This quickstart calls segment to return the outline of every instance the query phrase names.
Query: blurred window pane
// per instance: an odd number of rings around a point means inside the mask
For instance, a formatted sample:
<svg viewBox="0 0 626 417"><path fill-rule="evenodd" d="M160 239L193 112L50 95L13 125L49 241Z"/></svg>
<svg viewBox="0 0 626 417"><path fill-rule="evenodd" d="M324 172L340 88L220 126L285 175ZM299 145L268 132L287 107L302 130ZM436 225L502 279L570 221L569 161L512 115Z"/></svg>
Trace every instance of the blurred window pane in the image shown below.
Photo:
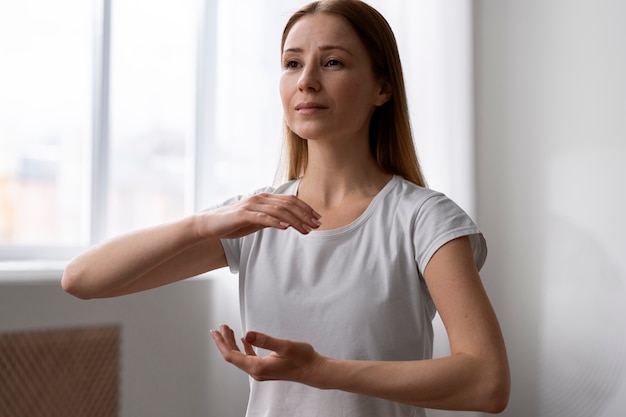
<svg viewBox="0 0 626 417"><path fill-rule="evenodd" d="M0 246L47 245L73 245L86 244L89 238L89 160L91 104L92 18L92 2L83 0L22 0L0 2L0 135Z"/></svg>
<svg viewBox="0 0 626 417"><path fill-rule="evenodd" d="M214 148L217 155L213 176L215 180L211 191L214 198L225 199L236 194L246 193L271 184L274 179L282 145L283 118L278 86L281 74L280 43L283 27L289 11L294 11L306 2L302 0L284 0L274 3L269 7L267 3L253 0L241 0L235 1L221 0L218 5L215 66L216 74L216 84L215 131Z"/></svg>
<svg viewBox="0 0 626 417"><path fill-rule="evenodd" d="M110 154L109 223L106 234L112 235L132 229L180 217L184 212L186 159L189 155L188 145L193 132L196 36L195 0L125 0L112 3L111 26Z"/></svg>

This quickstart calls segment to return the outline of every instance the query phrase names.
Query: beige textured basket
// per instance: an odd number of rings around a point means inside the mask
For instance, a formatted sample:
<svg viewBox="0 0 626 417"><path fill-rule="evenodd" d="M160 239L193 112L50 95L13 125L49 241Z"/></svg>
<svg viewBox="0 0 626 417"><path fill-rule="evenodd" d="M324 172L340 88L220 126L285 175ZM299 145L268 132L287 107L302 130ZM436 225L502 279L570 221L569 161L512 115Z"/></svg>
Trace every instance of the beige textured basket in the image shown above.
<svg viewBox="0 0 626 417"><path fill-rule="evenodd" d="M117 417L119 410L119 364L120 326L99 326L95 327L16 332L0 334L0 417Z"/></svg>

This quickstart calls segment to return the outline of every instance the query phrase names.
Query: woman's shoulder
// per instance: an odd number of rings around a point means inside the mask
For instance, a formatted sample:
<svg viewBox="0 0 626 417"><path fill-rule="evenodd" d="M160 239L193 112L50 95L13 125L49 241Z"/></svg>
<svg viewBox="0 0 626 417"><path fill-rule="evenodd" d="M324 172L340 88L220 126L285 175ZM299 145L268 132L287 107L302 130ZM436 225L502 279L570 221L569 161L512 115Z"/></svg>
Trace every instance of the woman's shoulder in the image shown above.
<svg viewBox="0 0 626 417"><path fill-rule="evenodd" d="M392 188L390 194L394 199L398 199L399 201L403 201L409 204L420 204L434 197L447 198L442 192L418 185L398 175L395 175L392 180Z"/></svg>
<svg viewBox="0 0 626 417"><path fill-rule="evenodd" d="M399 176L395 176L393 180L395 183L389 193L385 204L392 206L395 212L399 214L404 213L409 216L415 217L434 216L440 217L455 216L461 215L466 213L460 206L443 192L418 185Z"/></svg>
<svg viewBox="0 0 626 417"><path fill-rule="evenodd" d="M295 194L297 191L297 187L300 179L296 179L277 184L271 185L255 189L255 190L247 194L248 196L265 193L270 194L284 194L282 195Z"/></svg>
<svg viewBox="0 0 626 417"><path fill-rule="evenodd" d="M265 192L275 194L281 194L285 195L292 194L296 194L298 186L300 179L298 178L273 186L267 187Z"/></svg>

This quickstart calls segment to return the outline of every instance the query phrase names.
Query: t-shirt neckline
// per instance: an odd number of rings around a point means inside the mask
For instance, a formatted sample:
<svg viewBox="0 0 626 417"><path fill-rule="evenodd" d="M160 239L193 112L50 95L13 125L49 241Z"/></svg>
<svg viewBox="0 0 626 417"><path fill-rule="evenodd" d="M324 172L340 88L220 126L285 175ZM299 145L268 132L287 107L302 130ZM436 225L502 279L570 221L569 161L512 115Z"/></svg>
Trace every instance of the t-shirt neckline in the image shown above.
<svg viewBox="0 0 626 417"><path fill-rule="evenodd" d="M372 199L366 208L355 220L348 224L338 228L318 231L314 230L305 236L312 238L323 238L336 237L350 232L356 229L366 221L376 209L376 208L384 198L398 182L400 177L394 174L392 177ZM296 196L300 184L301 178L296 178L288 191L288 192Z"/></svg>

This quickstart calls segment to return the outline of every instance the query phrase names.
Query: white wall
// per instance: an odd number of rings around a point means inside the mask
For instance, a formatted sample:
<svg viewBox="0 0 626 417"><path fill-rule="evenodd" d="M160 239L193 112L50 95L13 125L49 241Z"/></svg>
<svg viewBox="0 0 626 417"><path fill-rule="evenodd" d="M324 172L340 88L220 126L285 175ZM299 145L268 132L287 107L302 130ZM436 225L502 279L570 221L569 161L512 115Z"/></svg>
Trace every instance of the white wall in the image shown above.
<svg viewBox="0 0 626 417"><path fill-rule="evenodd" d="M626 234L626 201L624 181L626 174L626 2L603 0L546 0L500 1L477 0L474 4L478 218L490 244L490 257L482 273L501 319L509 350L513 376L513 391L510 405L504 415L517 417L578 416L622 417L626 409L626 262L624 238Z"/></svg>
<svg viewBox="0 0 626 417"><path fill-rule="evenodd" d="M244 415L247 402L247 376L225 362L210 338L209 330L224 322L239 328L237 277L218 271L215 278L194 279L143 293L113 299L82 301L65 294L60 287L60 273L40 274L36 280L21 276L14 279L3 273L0 283L0 332L49 329L102 324L118 324L122 325L121 346L121 417L170 417L175 416L240 417Z"/></svg>

